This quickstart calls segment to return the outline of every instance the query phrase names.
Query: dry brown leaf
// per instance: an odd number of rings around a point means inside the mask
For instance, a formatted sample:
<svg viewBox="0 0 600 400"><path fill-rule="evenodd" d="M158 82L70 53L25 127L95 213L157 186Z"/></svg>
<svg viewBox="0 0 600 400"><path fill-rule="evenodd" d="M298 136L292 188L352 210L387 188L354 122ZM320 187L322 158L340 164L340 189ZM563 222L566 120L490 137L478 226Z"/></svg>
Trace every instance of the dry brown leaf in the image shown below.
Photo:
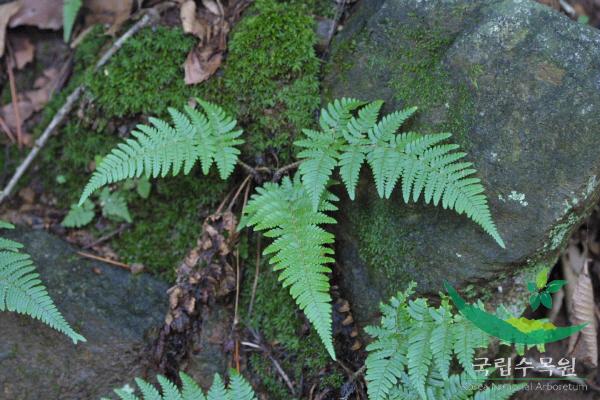
<svg viewBox="0 0 600 400"><path fill-rule="evenodd" d="M597 326L596 322L594 296L591 278L590 279L589 268L590 262L586 262L578 278L573 297L573 315L575 323L579 324L586 323L590 323L581 332L584 344L587 350L586 352L589 356L591 363L597 367L598 356L597 335Z"/></svg>
<svg viewBox="0 0 600 400"><path fill-rule="evenodd" d="M133 0L84 0L84 6L87 10L85 21L87 27L98 23L111 25L106 34L114 35L118 31L122 24L129 19L133 6Z"/></svg>
<svg viewBox="0 0 600 400"><path fill-rule="evenodd" d="M34 84L34 89L19 94L18 105L22 121L26 120L35 112L40 111L49 100L53 92L55 91L61 80L60 71L56 68L49 68L43 72L43 75L37 79ZM0 115L12 131L16 130L17 125L17 121L12 103L0 108Z"/></svg>
<svg viewBox="0 0 600 400"><path fill-rule="evenodd" d="M35 47L28 37L24 35L15 35L11 34L10 40L10 44L15 65L16 69L22 69L26 65L33 60L35 51Z"/></svg>
<svg viewBox="0 0 600 400"><path fill-rule="evenodd" d="M10 28L24 25L35 26L41 29L48 29L57 30L62 28L63 24L63 16L62 12L63 8L63 0L18 0L21 6L18 12L10 20L9 24Z"/></svg>
<svg viewBox="0 0 600 400"><path fill-rule="evenodd" d="M180 10L180 18L182 22L182 28L185 33L193 34L195 36L201 39L205 36L206 32L204 25L197 19L196 14L196 6L195 1L191 0L187 0L181 5Z"/></svg>
<svg viewBox="0 0 600 400"><path fill-rule="evenodd" d="M7 25L11 17L16 14L19 10L20 6L19 2L15 1L15 2L3 4L0 5L0 57L2 57L4 53L5 45L5 41L6 31Z"/></svg>
<svg viewBox="0 0 600 400"><path fill-rule="evenodd" d="M202 0L202 5L212 13L216 15L223 15L223 8L218 3L213 0Z"/></svg>
<svg viewBox="0 0 600 400"><path fill-rule="evenodd" d="M202 82L206 80L215 73L220 66L222 61L222 52L216 51L211 47L202 49L198 48L193 49L188 55L184 64L185 78L185 84L194 84Z"/></svg>

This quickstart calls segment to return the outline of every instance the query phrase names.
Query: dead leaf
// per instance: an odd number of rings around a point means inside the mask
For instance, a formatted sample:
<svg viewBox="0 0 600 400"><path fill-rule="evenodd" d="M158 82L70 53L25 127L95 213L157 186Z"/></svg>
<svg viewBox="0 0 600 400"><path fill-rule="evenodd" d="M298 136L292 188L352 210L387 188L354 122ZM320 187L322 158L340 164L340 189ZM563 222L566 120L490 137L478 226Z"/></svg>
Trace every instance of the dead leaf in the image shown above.
<svg viewBox="0 0 600 400"><path fill-rule="evenodd" d="M12 51L13 58L15 63L15 67L20 70L26 65L33 60L35 51L35 47L28 37L24 35L13 35L11 32L10 44Z"/></svg>
<svg viewBox="0 0 600 400"><path fill-rule="evenodd" d="M123 23L129 19L133 6L133 0L84 0L84 6L87 10L85 20L86 27L96 24L109 24L110 28L108 29L107 34L113 35L119 30Z"/></svg>
<svg viewBox="0 0 600 400"><path fill-rule="evenodd" d="M590 323L581 332L586 350L592 364L597 367L598 356L597 333L597 326L596 322L594 296L591 278L589 272L590 261L585 263L581 273L579 275L573 296L573 310L575 323L579 324L586 323Z"/></svg>
<svg viewBox="0 0 600 400"><path fill-rule="evenodd" d="M203 48L205 49L194 48L188 55L184 64L185 78L185 84L194 84L202 82L206 80L212 76L220 66L222 61L222 52L216 52L211 48Z"/></svg>
<svg viewBox="0 0 600 400"><path fill-rule="evenodd" d="M18 12L10 20L10 24L9 25L11 28L24 25L35 26L41 29L46 29L57 30L62 28L63 24L63 17L62 13L63 5L63 0L19 0L20 8Z"/></svg>
<svg viewBox="0 0 600 400"><path fill-rule="evenodd" d="M202 3L206 9L207 9L212 13L216 15L223 15L224 12L222 7L218 3L213 0L202 0Z"/></svg>
<svg viewBox="0 0 600 400"><path fill-rule="evenodd" d="M197 19L196 14L196 6L195 1L191 0L187 0L181 5L180 10L180 18L182 22L182 28L185 33L191 34L201 39L205 36L205 30L204 25Z"/></svg>
<svg viewBox="0 0 600 400"><path fill-rule="evenodd" d="M61 80L61 75L58 68L49 68L42 73L44 74L37 79L34 84L34 89L19 94L18 105L22 121L26 120L35 112L40 111L49 100L52 94L57 88ZM4 120L11 130L15 131L17 126L17 121L12 102L0 108L0 115Z"/></svg>
<svg viewBox="0 0 600 400"><path fill-rule="evenodd" d="M20 6L19 2L11 2L13 3L1 4L0 7L0 57L2 57L4 53L5 45L5 41L6 31L7 25L12 16L16 14L19 10Z"/></svg>

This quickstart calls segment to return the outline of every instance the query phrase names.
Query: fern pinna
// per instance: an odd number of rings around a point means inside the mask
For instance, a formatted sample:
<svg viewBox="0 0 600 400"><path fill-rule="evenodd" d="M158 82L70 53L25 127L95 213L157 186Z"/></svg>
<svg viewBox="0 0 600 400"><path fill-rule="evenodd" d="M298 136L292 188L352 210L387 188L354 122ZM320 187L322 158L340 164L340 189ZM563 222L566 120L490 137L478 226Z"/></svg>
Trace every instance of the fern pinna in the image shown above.
<svg viewBox="0 0 600 400"><path fill-rule="evenodd" d="M507 399L524 385L507 385L491 387L476 393L475 388L485 381L485 377L474 372L472 361L476 349L488 347L488 336L459 314L453 314L447 299L443 299L439 308L430 307L424 298L409 300L414 291L414 282L404 292L400 292L387 303L381 305L382 317L380 325L367 327L366 332L375 339L367 346L368 356L366 360L366 380L370 400L399 399L457 399L494 400ZM464 370L461 374L450 374L451 361L455 358Z"/></svg>
<svg viewBox="0 0 600 400"><path fill-rule="evenodd" d="M246 206L244 217L240 223L240 229L246 226L253 226L255 230L265 231L265 236L276 239L264 251L264 255L273 254L270 260L276 271L281 271L279 278L285 287L289 286L291 295L313 325L331 356L335 360L335 354L332 342L332 314L328 275L331 271L327 264L333 262L333 250L329 247L334 241L334 236L322 228L321 224L332 224L337 221L324 213L338 209L333 203L338 200L334 195L326 191L322 193L317 209L313 209L311 201L299 178L292 180L286 176L280 184L268 183L258 189Z"/></svg>
<svg viewBox="0 0 600 400"><path fill-rule="evenodd" d="M137 378L135 380L142 396L141 400L256 400L256 397L250 384L238 373L232 369L230 373L231 377L229 387L225 386L220 376L216 374L211 388L205 396L202 390L189 376L182 372L179 374L182 384L181 390L174 384L166 378L160 375L157 378L161 388L161 392L143 379ZM116 389L115 392L121 400L140 400L127 385L126 388ZM101 400L108 400L104 398Z"/></svg>
<svg viewBox="0 0 600 400"><path fill-rule="evenodd" d="M8 311L23 314L39 320L67 336L75 343L79 341L86 342L85 338L73 330L63 317L54 304L42 282L29 255L21 252L22 244L12 240L0 237L0 311ZM0 220L0 228L13 229L13 225Z"/></svg>
<svg viewBox="0 0 600 400"><path fill-rule="evenodd" d="M306 138L294 143L304 149L297 155L304 161L299 168L302 179L312 199L313 207L317 206L320 196L335 168L339 165L339 172L350 198L354 199L361 168L365 161L371 169L379 197L389 198L401 177L402 196L405 202L417 201L422 193L426 203L442 204L443 208L453 209L460 214L464 213L495 239L500 246L505 246L492 219L480 179L473 176L476 171L471 163L463 160L467 153L456 151L459 145L442 143L452 135L444 133L422 135L412 132L396 133L406 120L416 112L416 107L394 112L379 119L379 112L383 104L382 100L367 103L354 99L345 98L332 103L322 110L319 122L321 131L303 129Z"/></svg>

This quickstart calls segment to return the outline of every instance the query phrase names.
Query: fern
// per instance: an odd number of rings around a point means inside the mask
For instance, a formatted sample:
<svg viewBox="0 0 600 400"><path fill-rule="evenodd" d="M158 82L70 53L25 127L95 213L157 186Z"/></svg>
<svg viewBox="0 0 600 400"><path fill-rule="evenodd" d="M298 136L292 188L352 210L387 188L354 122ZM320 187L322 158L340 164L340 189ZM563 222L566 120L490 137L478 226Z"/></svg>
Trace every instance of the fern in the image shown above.
<svg viewBox="0 0 600 400"><path fill-rule="evenodd" d="M131 223L132 219L129 212L126 201L121 192L117 191L111 193L108 188L104 188L100 194L100 205L102 208L102 212L104 216L110 219L119 221L120 220L124 220L127 222Z"/></svg>
<svg viewBox="0 0 600 400"><path fill-rule="evenodd" d="M63 6L63 37L65 42L69 41L74 23L80 8L82 4L82 0L65 0Z"/></svg>
<svg viewBox="0 0 600 400"><path fill-rule="evenodd" d="M443 143L452 135L447 133L421 135L413 132L396 133L406 120L414 114L416 107L390 113L378 120L379 112L384 102L377 101L367 104L355 99L342 99L334 102L321 111L320 131L302 130L306 137L294 143L302 149L297 156L304 160L299 169L303 182L312 199L313 209L319 205L320 197L335 168L339 166L340 177L346 188L350 198L354 199L361 167L366 162L371 169L378 195L382 198L389 198L400 179L403 200L416 202L422 195L426 203L441 204L443 208L455 210L459 214L465 214L480 226L504 249L504 244L492 219L480 179L473 176L476 172L471 163L463 160L467 153L457 151L459 145Z"/></svg>
<svg viewBox="0 0 600 400"><path fill-rule="evenodd" d="M203 392L199 387L189 376L182 372L180 374L180 378L182 382L182 390L178 389L175 385L166 378L159 375L157 378L161 389L162 395L157 389L147 382L138 378L134 379L142 395L141 400L255 400L257 399L250 384L238 373L234 370L230 370L231 377L229 386L227 389L218 374L216 374L212 386L206 395ZM140 398L135 395L129 390L123 389L116 389L115 392L121 400L140 400Z"/></svg>
<svg viewBox="0 0 600 400"><path fill-rule="evenodd" d="M331 299L329 291L328 273L332 272L326 264L333 262L333 250L327 246L334 242L334 236L319 225L336 223L334 219L324 213L338 209L332 203L338 199L330 192L322 192L318 208L314 210L307 190L298 179L285 177L280 185L269 183L258 189L246 206L244 217L240 223L240 229L246 226L253 226L255 230L266 231L265 236L276 239L265 249L264 254L273 254L270 261L280 273L279 278L285 287L289 286L291 295L315 328L331 357L335 359L335 354L332 343L332 324Z"/></svg>
<svg viewBox="0 0 600 400"><path fill-rule="evenodd" d="M507 385L474 393L474 388L486 379L473 371L472 362L475 349L488 347L488 337L459 314L453 314L447 299L443 299L441 305L437 308L430 307L425 299L408 300L415 291L412 282L407 289L391 299L390 303L380 306L383 316L379 326L366 327L366 330L375 340L367 346L368 356L366 360L366 380L370 400L397 399L507 399L524 385ZM450 374L450 364L454 358L458 361L464 372L458 375Z"/></svg>
<svg viewBox="0 0 600 400"><path fill-rule="evenodd" d="M155 118L149 119L151 125L138 125L137 130L132 132L133 137L120 144L108 155L104 157L86 186L79 201L80 206L96 190L111 183L144 175L148 177L166 176L170 173L174 176L183 170L183 174L188 174L198 159L205 175L215 163L222 179L226 179L233 171L240 152L236 147L244 141L238 138L242 134L242 130L234 130L237 121L230 117L217 105L197 99L204 112L185 106L185 114L171 108L169 112L173 121L173 126L162 120Z"/></svg>
<svg viewBox="0 0 600 400"><path fill-rule="evenodd" d="M69 211L61 223L64 227L71 228L76 228L81 227L86 225L92 221L95 215L94 208L95 208L94 204L90 200L86 200L81 206L77 204L72 204Z"/></svg>
<svg viewBox="0 0 600 400"><path fill-rule="evenodd" d="M85 338L73 330L57 309L41 281L30 256L18 251L23 247L20 243L0 237L0 311L9 311L27 315L44 323L69 337L75 344L79 341L86 342ZM0 228L13 229L12 225L0 220Z"/></svg>

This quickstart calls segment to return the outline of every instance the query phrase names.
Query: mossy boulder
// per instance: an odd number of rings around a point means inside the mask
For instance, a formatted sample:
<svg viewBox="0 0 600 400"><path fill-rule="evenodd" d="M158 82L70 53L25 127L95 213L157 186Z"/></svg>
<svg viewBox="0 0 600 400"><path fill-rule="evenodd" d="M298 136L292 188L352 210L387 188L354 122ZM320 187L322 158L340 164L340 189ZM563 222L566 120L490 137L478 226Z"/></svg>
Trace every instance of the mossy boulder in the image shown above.
<svg viewBox="0 0 600 400"><path fill-rule="evenodd" d="M493 217L506 244L506 249L501 248L475 224L463 215L419 203L404 204L398 193L389 200L378 200L371 177L362 175L356 201L352 202L343 194L336 239L342 287L353 303L355 317L364 323L374 316L378 304L414 279L422 293L437 294L445 280L475 295L492 294L499 289L505 293L535 268L553 262L572 229L583 219L599 197L600 158L597 151L597 118L600 107L599 75L600 33L594 29L574 22L549 8L530 1L486 1L380 0L363 3L334 43L323 86L325 100L346 96L369 100L384 99L388 111L415 104L420 110L406 128L423 133L451 132L476 167L485 187Z"/></svg>
<svg viewBox="0 0 600 400"><path fill-rule="evenodd" d="M26 252L31 254L43 281L56 305L73 328L86 337L87 342L74 345L69 338L28 317L11 313L0 313L0 398L20 400L31 399L96 399L127 383L132 384L134 377L143 375L146 340L144 332L161 324L167 308L166 293L168 285L147 275L135 276L124 270L98 262L84 259L76 255L72 247L58 238L43 231L32 231L22 228L2 234L24 244Z"/></svg>

